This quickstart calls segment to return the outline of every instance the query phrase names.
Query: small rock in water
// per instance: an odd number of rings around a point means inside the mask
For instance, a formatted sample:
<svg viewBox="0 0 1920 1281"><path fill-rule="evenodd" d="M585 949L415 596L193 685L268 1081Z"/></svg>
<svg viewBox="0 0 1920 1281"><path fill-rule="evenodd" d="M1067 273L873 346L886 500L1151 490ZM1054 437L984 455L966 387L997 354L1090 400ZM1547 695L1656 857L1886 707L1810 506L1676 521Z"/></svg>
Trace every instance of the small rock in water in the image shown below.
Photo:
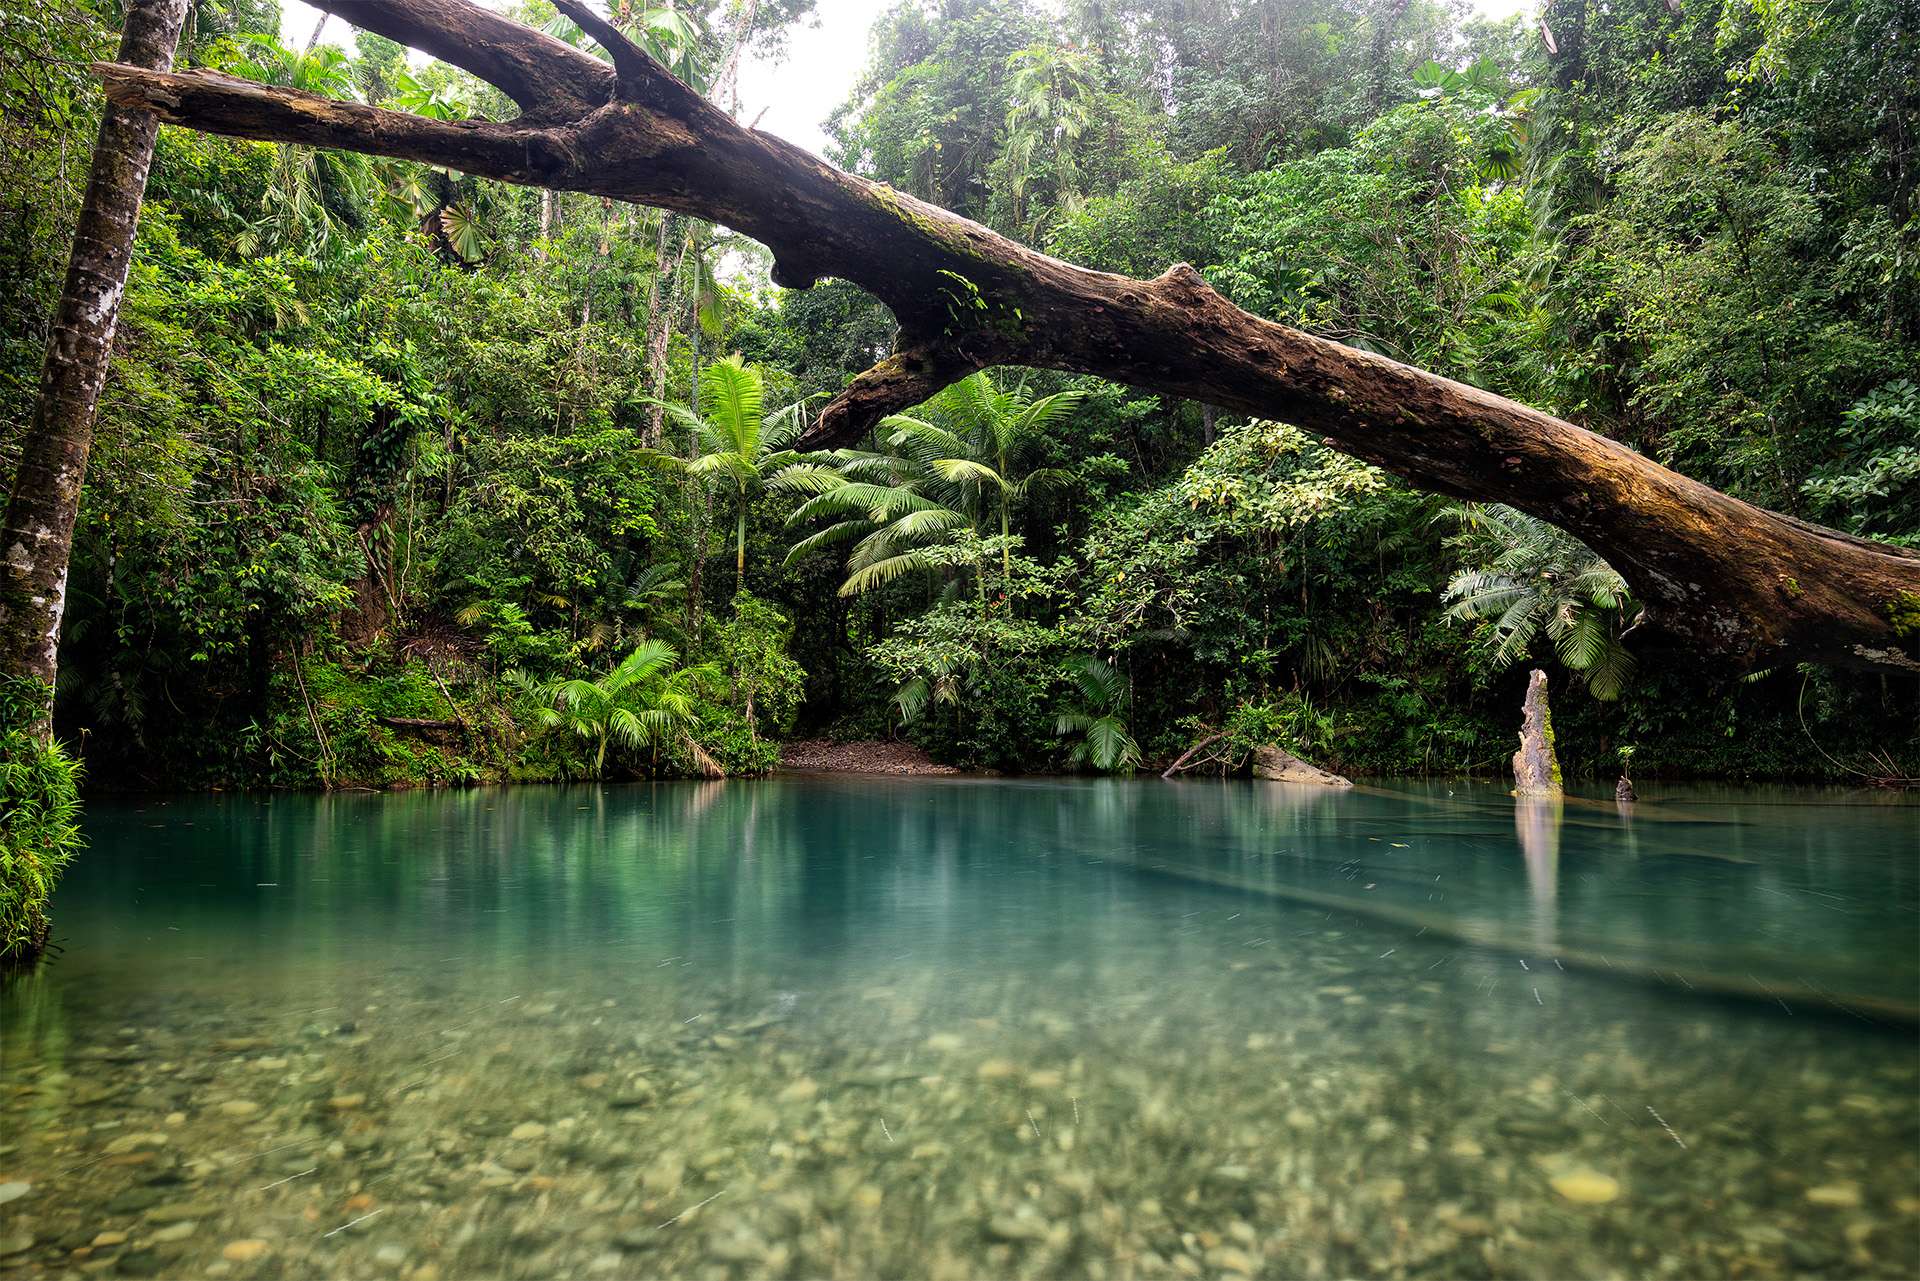
<svg viewBox="0 0 1920 1281"><path fill-rule="evenodd" d="M149 1222L160 1225L218 1217L224 1209L223 1203L211 1199L181 1202L153 1207L146 1212L146 1217Z"/></svg>
<svg viewBox="0 0 1920 1281"><path fill-rule="evenodd" d="M1209 1265L1227 1272L1243 1275L1252 1275L1256 1266L1251 1257L1243 1251L1234 1247L1222 1246L1206 1251L1205 1262Z"/></svg>
<svg viewBox="0 0 1920 1281"><path fill-rule="evenodd" d="M962 1038L956 1034L950 1033L938 1033L929 1037L926 1043L927 1049L940 1053L950 1053L960 1050L964 1043Z"/></svg>
<svg viewBox="0 0 1920 1281"><path fill-rule="evenodd" d="M269 1245L265 1240L254 1238L233 1241L224 1246L221 1252L223 1258L231 1262L246 1263L257 1261L268 1253Z"/></svg>
<svg viewBox="0 0 1920 1281"><path fill-rule="evenodd" d="M11 1181L0 1183L0 1204L6 1204L25 1196L31 1189L31 1184L24 1181Z"/></svg>
<svg viewBox="0 0 1920 1281"><path fill-rule="evenodd" d="M219 1104L219 1109L222 1114L230 1117L241 1118L250 1117L260 1112L262 1106L258 1103L250 1100L228 1100Z"/></svg>
<svg viewBox="0 0 1920 1281"><path fill-rule="evenodd" d="M381 1246L375 1251L374 1258L376 1263L388 1268L398 1268L406 1262L407 1254L405 1247L397 1243L389 1243Z"/></svg>
<svg viewBox="0 0 1920 1281"><path fill-rule="evenodd" d="M328 1105L330 1109L337 1111L346 1111L360 1109L366 1103L366 1096L362 1092L335 1096L329 1099Z"/></svg>
<svg viewBox="0 0 1920 1281"><path fill-rule="evenodd" d="M811 1078L802 1077L795 1080L781 1091L779 1097L783 1102L804 1102L812 1099L819 1093L819 1087Z"/></svg>
<svg viewBox="0 0 1920 1281"><path fill-rule="evenodd" d="M129 1239L129 1234L124 1231L102 1231L95 1236L90 1243L94 1248L106 1248L124 1244Z"/></svg>
<svg viewBox="0 0 1920 1281"><path fill-rule="evenodd" d="M1620 1190L1618 1182L1609 1176L1588 1170L1580 1170L1561 1175L1551 1180L1551 1187L1564 1198L1570 1201L1583 1204L1600 1204L1610 1202L1617 1198Z"/></svg>
<svg viewBox="0 0 1920 1281"><path fill-rule="evenodd" d="M0 1257L10 1256L23 1253L32 1248L36 1239L33 1234L23 1232L0 1239Z"/></svg>
<svg viewBox="0 0 1920 1281"><path fill-rule="evenodd" d="M543 1123L529 1121L517 1125L510 1133L508 1137L513 1140L522 1142L542 1138L547 1134L547 1128Z"/></svg>
<svg viewBox="0 0 1920 1281"><path fill-rule="evenodd" d="M977 1075L984 1080L1003 1080L1017 1075L1017 1067L1007 1059L994 1058L982 1062L977 1069Z"/></svg>
<svg viewBox="0 0 1920 1281"><path fill-rule="evenodd" d="M137 1151L153 1149L167 1146L169 1142L168 1136L161 1132L128 1134L114 1140L106 1146L105 1151L108 1155L122 1155Z"/></svg>
<svg viewBox="0 0 1920 1281"><path fill-rule="evenodd" d="M1809 1188L1804 1197L1812 1204L1837 1208L1852 1208L1861 1205L1861 1194L1857 1185L1849 1181Z"/></svg>
<svg viewBox="0 0 1920 1281"><path fill-rule="evenodd" d="M1036 1241L1045 1239L1049 1231L1046 1221L1030 1211L1017 1214L1005 1214L994 1216L987 1225L988 1235L1003 1241Z"/></svg>
<svg viewBox="0 0 1920 1281"><path fill-rule="evenodd" d="M193 1221L183 1221L159 1229L152 1235L155 1242L176 1242L190 1238L197 1229L197 1223Z"/></svg>
<svg viewBox="0 0 1920 1281"><path fill-rule="evenodd" d="M1484 1150L1480 1144L1469 1138L1462 1137L1453 1141L1448 1150L1452 1155L1464 1159L1477 1159L1484 1156Z"/></svg>
<svg viewBox="0 0 1920 1281"><path fill-rule="evenodd" d="M681 1185L685 1167L684 1158L675 1153L667 1152L662 1154L642 1173L642 1184L647 1191L656 1195L666 1195L676 1192Z"/></svg>

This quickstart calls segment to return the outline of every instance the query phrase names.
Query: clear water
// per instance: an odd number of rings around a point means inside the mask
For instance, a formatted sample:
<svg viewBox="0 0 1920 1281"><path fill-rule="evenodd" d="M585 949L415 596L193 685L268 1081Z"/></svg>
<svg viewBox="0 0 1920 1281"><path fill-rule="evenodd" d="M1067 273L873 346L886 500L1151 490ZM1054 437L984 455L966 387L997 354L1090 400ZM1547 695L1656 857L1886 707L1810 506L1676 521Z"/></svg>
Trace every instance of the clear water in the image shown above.
<svg viewBox="0 0 1920 1281"><path fill-rule="evenodd" d="M587 1276L1908 1276L1920 1271L1920 807L1891 798L1792 791L1662 791L1625 815L1608 801L1522 811L1495 789L1405 785L1339 794L1264 784L788 778L774 782L191 800L91 807L91 842L55 904L65 955L0 995L0 1266L21 1275L516 1277Z"/></svg>

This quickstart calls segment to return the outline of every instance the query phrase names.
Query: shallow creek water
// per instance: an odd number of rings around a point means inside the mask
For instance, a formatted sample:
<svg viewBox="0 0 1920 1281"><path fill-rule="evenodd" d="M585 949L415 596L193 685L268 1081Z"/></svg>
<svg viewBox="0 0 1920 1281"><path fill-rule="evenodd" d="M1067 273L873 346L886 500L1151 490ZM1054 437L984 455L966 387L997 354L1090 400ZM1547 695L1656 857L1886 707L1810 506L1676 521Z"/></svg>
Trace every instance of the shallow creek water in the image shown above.
<svg viewBox="0 0 1920 1281"><path fill-rule="evenodd" d="M1813 791L1657 789L1629 812L1596 800L1523 810L1495 788L1399 784L1341 794L1272 784L791 778L763 782L99 803L56 907L63 956L0 994L0 1269L27 1276L517 1277L1910 1276L1920 1271L1920 807L1891 798Z"/></svg>

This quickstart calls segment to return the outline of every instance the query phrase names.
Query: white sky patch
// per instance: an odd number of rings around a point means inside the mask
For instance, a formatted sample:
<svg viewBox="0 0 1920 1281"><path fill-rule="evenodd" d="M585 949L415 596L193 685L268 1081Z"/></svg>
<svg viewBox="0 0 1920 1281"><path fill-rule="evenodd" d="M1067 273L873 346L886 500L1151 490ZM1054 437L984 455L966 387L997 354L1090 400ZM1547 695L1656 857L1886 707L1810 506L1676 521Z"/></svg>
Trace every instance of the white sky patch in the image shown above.
<svg viewBox="0 0 1920 1281"><path fill-rule="evenodd" d="M820 155L828 141L822 127L829 114L847 97L865 66L869 50L868 33L873 23L894 0L818 0L815 26L802 26L791 32L788 55L778 63L752 58L741 67L741 118ZM284 0L281 30L283 43L303 48L320 14L302 0ZM1533 8L1532 0L1473 0L1476 11L1498 19ZM351 27L338 17L330 19L324 39L351 47Z"/></svg>

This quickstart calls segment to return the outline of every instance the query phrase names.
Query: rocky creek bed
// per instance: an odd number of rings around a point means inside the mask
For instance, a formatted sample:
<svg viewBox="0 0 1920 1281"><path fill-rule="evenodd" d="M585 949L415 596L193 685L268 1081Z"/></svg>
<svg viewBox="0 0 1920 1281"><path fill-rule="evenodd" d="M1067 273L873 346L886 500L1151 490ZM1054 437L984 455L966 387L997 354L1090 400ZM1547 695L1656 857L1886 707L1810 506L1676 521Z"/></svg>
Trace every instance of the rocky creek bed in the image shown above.
<svg viewBox="0 0 1920 1281"><path fill-rule="evenodd" d="M1511 958L1416 950L1407 967L1382 967L1372 933L1291 911L1248 928L1218 907L1168 921L1184 964L1155 974L1129 965L1067 964L1042 973L956 976L909 960L854 986L803 973L793 990L714 970L713 958L668 957L556 986L461 961L336 975L336 986L260 1002L230 975L159 1005L78 1007L41 1022L29 991L15 991L0 1089L0 1267L25 1276L393 1276L413 1281L484 1276L1658 1276L1911 1275L1920 1264L1915 1063L1910 1040L1897 1033L1835 1040L1821 1020L1741 1012L1730 1022L1673 995L1650 1021L1643 993L1572 975L1521 973ZM1281 923L1308 936L1283 953L1269 935Z"/></svg>

